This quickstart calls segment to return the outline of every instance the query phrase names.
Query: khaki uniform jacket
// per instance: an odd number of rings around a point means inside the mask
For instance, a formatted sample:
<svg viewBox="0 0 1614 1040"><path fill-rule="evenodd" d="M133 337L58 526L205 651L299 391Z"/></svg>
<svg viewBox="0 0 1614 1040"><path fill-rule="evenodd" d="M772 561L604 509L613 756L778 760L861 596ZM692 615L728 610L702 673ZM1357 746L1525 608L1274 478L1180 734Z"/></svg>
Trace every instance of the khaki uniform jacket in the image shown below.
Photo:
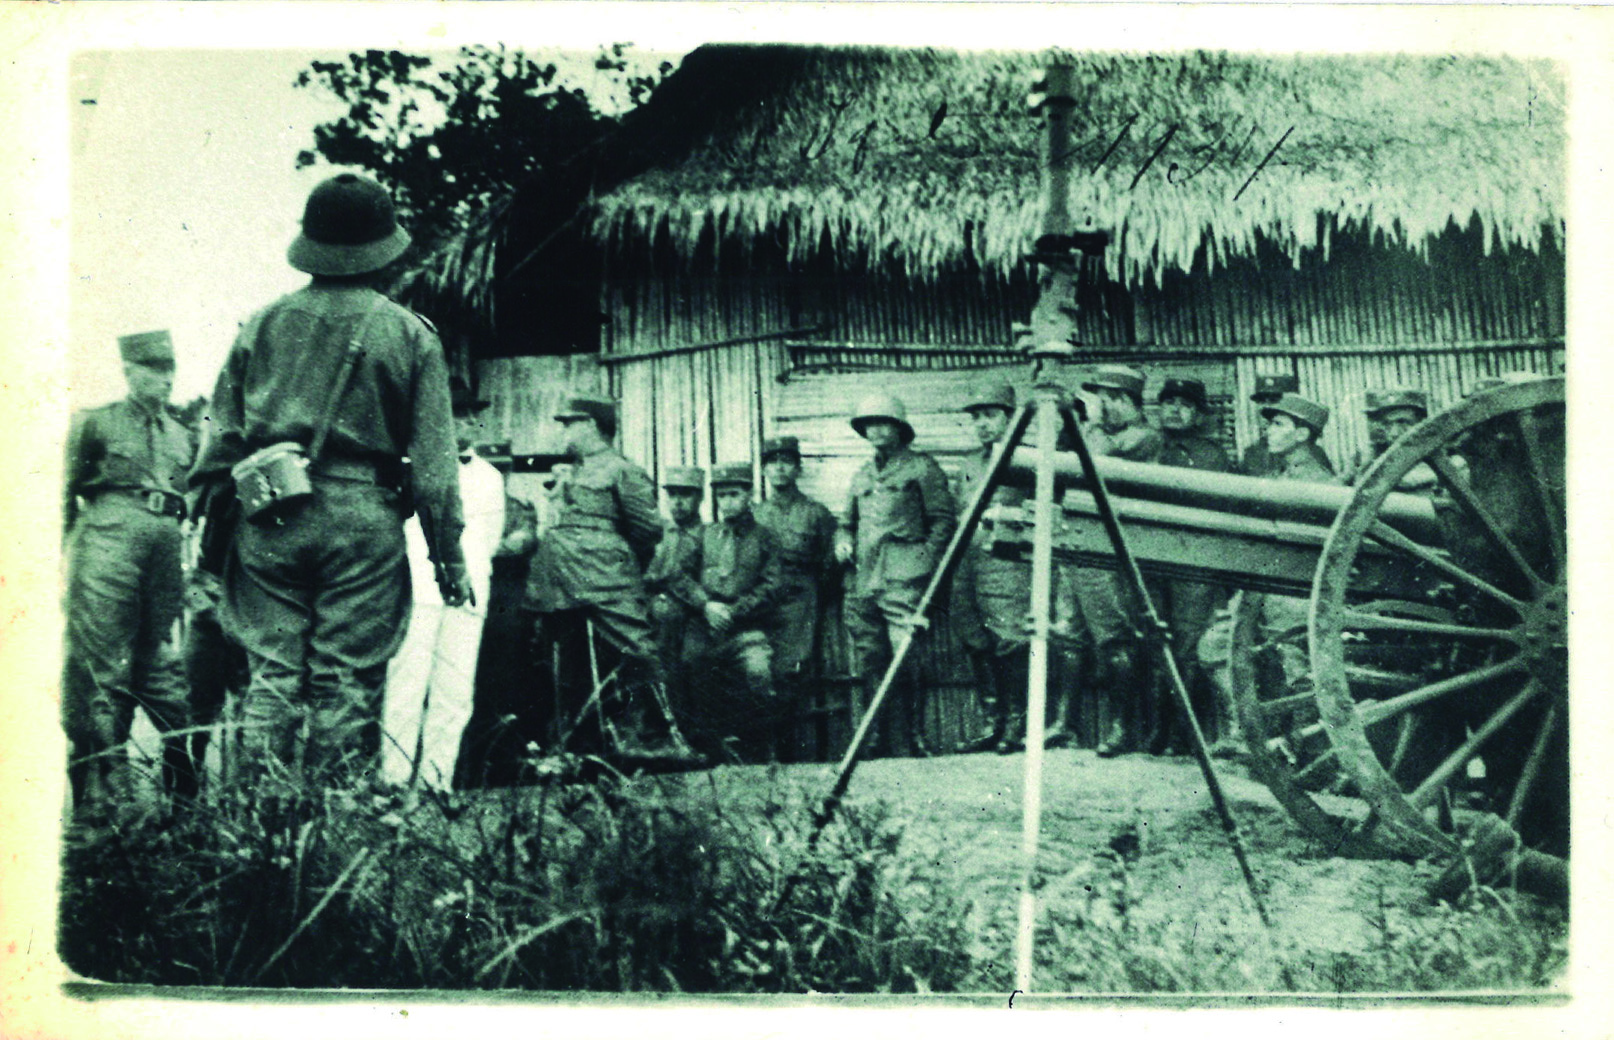
<svg viewBox="0 0 1614 1040"><path fill-rule="evenodd" d="M868 460L854 477L843 527L855 540L855 571L850 593L854 595L873 595L890 585L907 586L927 582L957 525L956 507L945 475L932 456L903 447L881 464L875 459Z"/></svg>
<svg viewBox="0 0 1614 1040"><path fill-rule="evenodd" d="M163 491L181 495L186 487L186 476L197 454L196 436L163 407L154 414L131 399L127 399L77 413L71 425L67 449L65 525L71 527L78 513L78 499L92 500L103 491Z"/></svg>
<svg viewBox="0 0 1614 1040"><path fill-rule="evenodd" d="M402 473L402 459L408 457L413 503L437 563L461 564L463 521L446 359L435 332L418 316L369 289L352 286L311 285L287 295L252 316L241 329L218 377L212 400L213 432L190 478L193 487L227 478L231 466L258 450L283 440L309 445L344 362L349 342L363 322L363 350L333 411L322 456L374 463L383 472Z"/></svg>
<svg viewBox="0 0 1614 1040"><path fill-rule="evenodd" d="M683 568L667 581L671 594L697 612L703 611L707 603L715 601L731 606L735 628L766 628L772 620L772 611L784 590L781 575L781 557L774 537L748 510L738 516L704 525L695 540L695 549L685 557Z"/></svg>
<svg viewBox="0 0 1614 1040"><path fill-rule="evenodd" d="M644 573L663 534L663 521L658 511L655 488L647 472L608 447L577 461L570 478L554 490L555 513L540 541L531 567L524 606L539 612L555 612L644 594Z"/></svg>
<svg viewBox="0 0 1614 1040"><path fill-rule="evenodd" d="M1216 472L1228 472L1231 468L1231 462L1226 451L1214 441L1198 433L1175 434L1163 431L1163 445L1158 461L1162 465Z"/></svg>

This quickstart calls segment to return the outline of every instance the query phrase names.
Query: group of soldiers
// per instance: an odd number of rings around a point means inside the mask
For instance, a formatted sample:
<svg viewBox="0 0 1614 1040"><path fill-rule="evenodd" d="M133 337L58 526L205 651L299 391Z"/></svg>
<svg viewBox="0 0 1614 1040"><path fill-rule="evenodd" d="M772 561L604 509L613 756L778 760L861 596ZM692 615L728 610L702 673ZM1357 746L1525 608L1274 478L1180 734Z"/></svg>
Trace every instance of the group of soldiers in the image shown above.
<svg viewBox="0 0 1614 1040"><path fill-rule="evenodd" d="M168 409L176 358L166 332L121 338L128 398L76 416L69 444L66 514L70 552L63 710L75 807L93 817L130 799L126 743L136 707L166 734L164 776L178 792L196 791L202 744L229 688L239 691L243 761L262 785L324 783L371 770L394 782L451 785L488 598L489 562L506 530L502 479L473 449L482 402L451 377L433 328L373 288L410 242L381 186L347 173L315 187L287 260L312 280L245 321L219 376L200 438ZM665 471L666 518L649 474L614 448L619 414L610 398L575 395L556 414L571 461L555 468L522 602L534 692L545 688L548 748L677 765L796 756L789 722L820 684L825 604L839 590L854 679L853 715L861 715L903 638L924 629L919 602L1017 405L1012 387L983 385L962 407L979 441L956 492L934 457L918 449L902 402L885 393L863 399L849 421L872 448L838 517L800 490L803 447L790 435L766 439L760 461L767 496L758 502L751 460ZM1167 378L1158 390L1159 428L1144 419L1144 372L1099 364L1080 383L1092 415L1084 433L1095 455L1292 480L1338 481L1318 442L1330 410L1299 394L1293 377L1263 376L1257 389L1265 436L1232 461L1210 434L1211 405L1202 382ZM1141 633L1138 606L1109 571L1060 566L1055 625L1068 667L1056 672L1049 745L1072 741L1074 686L1100 689L1107 717L1100 755L1183 746ZM948 607L974 662L986 728L962 749L1013 752L1024 743L1031 565L986 551L984 534L968 547L950 589ZM1226 590L1176 578L1152 587L1207 728L1227 745L1235 730L1207 643ZM870 750L875 755L928 755L924 687L912 662L897 671ZM1428 412L1420 393L1398 389L1369 399L1378 448ZM169 636L182 613L188 618L189 651L178 654ZM994 504L1019 505L1025 493L1000 486ZM699 520L708 487L715 519Z"/></svg>

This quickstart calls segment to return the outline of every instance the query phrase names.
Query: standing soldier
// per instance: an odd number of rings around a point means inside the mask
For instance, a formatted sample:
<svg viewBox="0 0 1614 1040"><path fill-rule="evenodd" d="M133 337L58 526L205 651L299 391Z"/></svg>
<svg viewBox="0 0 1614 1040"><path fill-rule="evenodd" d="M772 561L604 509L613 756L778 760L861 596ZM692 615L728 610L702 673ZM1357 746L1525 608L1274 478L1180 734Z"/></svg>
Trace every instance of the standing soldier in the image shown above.
<svg viewBox="0 0 1614 1040"><path fill-rule="evenodd" d="M1147 668L1143 657L1138 613L1130 592L1119 573L1095 568L1078 568L1075 573L1077 597L1090 646L1094 684L1102 691L1109 723L1096 753L1105 758L1138 748L1148 721L1144 716L1148 691ZM1142 462L1157 462L1163 446L1162 435L1146 423L1142 409L1145 375L1129 365L1098 365L1081 386L1096 399L1098 415L1086 435L1092 454Z"/></svg>
<svg viewBox="0 0 1614 1040"><path fill-rule="evenodd" d="M669 704L675 719L687 715L689 690L682 665L686 630L691 621L691 609L671 593L671 584L676 576L687 571L692 557L698 552L701 528L700 509L704 493L706 474L700 467L670 467L662 484L667 498L669 519L646 574L646 587L651 599L651 615L655 638L666 679Z"/></svg>
<svg viewBox="0 0 1614 1040"><path fill-rule="evenodd" d="M1298 378L1292 374L1268 374L1255 376L1255 390L1249 399L1261 409L1276 402L1285 394L1298 394L1299 384ZM1241 451L1236 471L1242 475L1263 477L1276 475L1277 463L1268 448L1264 431L1254 442ZM1332 464L1320 444L1314 441L1306 449L1318 465L1331 474L1334 472Z"/></svg>
<svg viewBox="0 0 1614 1040"><path fill-rule="evenodd" d="M933 458L910 447L915 435L902 402L887 393L864 398L851 420L852 427L872 445L875 454L854 476L844 521L836 539L836 560L855 566L846 606L853 669L862 685L854 694L854 712L861 719L904 630L924 625L915 613L931 576L957 525L955 506L944 473ZM884 725L876 729L875 748L885 736L885 750L896 756L929 754L929 750L920 731L923 715L916 665L911 655L889 693Z"/></svg>
<svg viewBox="0 0 1614 1040"><path fill-rule="evenodd" d="M1169 623L1173 651L1188 687L1196 714L1215 740L1219 737L1231 742L1234 716L1231 703L1221 703L1198 664L1196 650L1218 607L1226 600L1226 591L1215 584L1174 578L1150 583L1160 615ZM1195 379L1167 379L1158 394L1163 445L1158 462L1163 465L1226 473L1231 467L1227 452L1203 432L1210 413L1205 384ZM1163 668L1156 684L1157 703L1155 713L1158 724L1149 749L1154 753L1185 750L1187 746L1179 722L1173 694L1164 684L1165 676Z"/></svg>
<svg viewBox="0 0 1614 1040"><path fill-rule="evenodd" d="M529 573L524 609L534 614L538 641L553 669L561 739L579 722L596 693L604 697L599 706L615 730L614 747L602 748L625 756L683 763L694 759L675 732L663 699L662 670L651 627L643 575L663 534L650 476L611 447L617 430L616 403L608 398L580 395L570 398L554 418L561 423L572 469L551 491L551 516ZM619 656L620 672L610 697L603 688L614 662L598 660L595 635ZM584 743L602 744L603 733Z"/></svg>
<svg viewBox="0 0 1614 1040"><path fill-rule="evenodd" d="M773 634L773 669L786 717L781 728L779 751L786 760L806 758L793 718L807 701L818 673L823 589L831 579L834 562L835 519L826 506L802 493L798 486L802 465L799 442L795 436L777 436L763 442L762 465L769 497L752 508L757 522L772 533L778 549L782 584Z"/></svg>
<svg viewBox="0 0 1614 1040"><path fill-rule="evenodd" d="M1351 467L1346 482L1355 486L1372 463L1388 449L1399 437L1428 416L1428 397L1420 390L1402 388L1367 391L1364 406L1369 444L1366 450L1358 454ZM1432 491L1438 479L1429 465L1418 463L1398 482L1398 490L1409 492Z"/></svg>
<svg viewBox="0 0 1614 1040"><path fill-rule="evenodd" d="M169 642L183 606L181 522L185 516L184 479L197 451L192 433L167 410L175 373L175 356L169 332L161 331L122 336L118 342L129 392L126 399L75 415L68 442L65 518L69 556L66 658L62 703L64 727L71 746L70 778L76 813L87 821L127 805L130 794L127 742L135 709L142 707L161 732L185 728L189 714L181 661Z"/></svg>
<svg viewBox="0 0 1614 1040"><path fill-rule="evenodd" d="M699 530L693 551L684 558L684 567L668 582L673 595L693 611L685 632L683 663L691 682L690 713L691 728L712 751L727 744L731 754L743 760L766 756L778 713L769 636L774 622L774 608L783 590L779 553L772 533L758 523L751 510L752 472L749 462L715 466L711 480L717 519Z"/></svg>
<svg viewBox="0 0 1614 1040"><path fill-rule="evenodd" d="M455 381L451 388L459 456L458 483L465 522L461 543L474 597L460 606L445 606L435 584L428 547L419 522L412 517L405 525L406 549L412 581L413 607L403 645L389 664L384 702L380 776L386 782L402 786L419 782L437 790L452 790L462 739L472 713L477 662L491 595L492 559L503 537L505 524L505 485L502 473L473 450L479 411L489 406L486 400L474 400L469 387Z"/></svg>
<svg viewBox="0 0 1614 1040"><path fill-rule="evenodd" d="M345 770L369 769L376 752L386 665L404 638L410 606L409 570L403 535L405 467L445 605L459 606L472 594L460 546L462 521L447 366L437 335L423 319L390 301L371 287L410 244L384 188L369 179L343 173L316 186L308 197L300 235L287 250L290 265L313 277L307 286L272 303L245 322L225 362L212 397L214 432L190 479L210 498L233 476L243 514L224 571L220 621L248 652L250 678L243 705L249 766L291 766L301 723L308 720L304 767L315 783L342 783Z"/></svg>

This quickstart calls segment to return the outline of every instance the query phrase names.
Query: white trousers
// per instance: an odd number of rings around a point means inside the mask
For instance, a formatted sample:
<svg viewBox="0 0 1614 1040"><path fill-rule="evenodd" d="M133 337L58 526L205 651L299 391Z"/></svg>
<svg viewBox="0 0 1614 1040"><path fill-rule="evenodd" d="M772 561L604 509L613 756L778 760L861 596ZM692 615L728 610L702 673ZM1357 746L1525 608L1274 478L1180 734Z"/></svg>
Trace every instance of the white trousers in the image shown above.
<svg viewBox="0 0 1614 1040"><path fill-rule="evenodd" d="M386 782L403 785L415 778L439 791L451 789L462 735L472 713L474 676L485 616L467 609L416 603L402 647L389 664L382 718L383 731L380 776Z"/></svg>

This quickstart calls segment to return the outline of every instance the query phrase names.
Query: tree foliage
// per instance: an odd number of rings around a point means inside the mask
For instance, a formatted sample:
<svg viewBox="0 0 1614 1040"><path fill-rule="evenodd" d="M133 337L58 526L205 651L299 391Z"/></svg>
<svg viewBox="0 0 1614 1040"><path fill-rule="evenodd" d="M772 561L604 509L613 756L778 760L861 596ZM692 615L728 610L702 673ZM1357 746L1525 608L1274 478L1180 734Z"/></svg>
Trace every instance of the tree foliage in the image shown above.
<svg viewBox="0 0 1614 1040"><path fill-rule="evenodd" d="M415 235L417 251L426 253L459 230L476 212L546 166L565 162L615 127L622 111L643 103L672 66L664 61L652 72L643 71L628 56L625 43L602 49L592 62L606 84L603 98L567 82L557 66L505 47L468 46L460 49L451 68L441 68L429 57L379 49L350 53L345 61L314 61L296 77L296 87L324 92L348 105L344 116L315 126L313 147L298 153L298 169L320 163L366 170L391 189L401 214Z"/></svg>

